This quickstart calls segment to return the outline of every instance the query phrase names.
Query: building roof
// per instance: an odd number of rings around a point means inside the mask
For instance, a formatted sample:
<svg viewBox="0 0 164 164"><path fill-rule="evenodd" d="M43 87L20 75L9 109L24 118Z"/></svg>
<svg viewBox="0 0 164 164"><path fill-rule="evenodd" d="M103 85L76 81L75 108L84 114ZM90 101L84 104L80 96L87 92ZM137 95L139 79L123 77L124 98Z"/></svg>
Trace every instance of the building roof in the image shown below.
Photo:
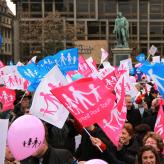
<svg viewBox="0 0 164 164"><path fill-rule="evenodd" d="M0 5L5 7L6 9L7 7L7 10L5 14L11 17L14 17L14 15L7 5L6 0L0 0Z"/></svg>

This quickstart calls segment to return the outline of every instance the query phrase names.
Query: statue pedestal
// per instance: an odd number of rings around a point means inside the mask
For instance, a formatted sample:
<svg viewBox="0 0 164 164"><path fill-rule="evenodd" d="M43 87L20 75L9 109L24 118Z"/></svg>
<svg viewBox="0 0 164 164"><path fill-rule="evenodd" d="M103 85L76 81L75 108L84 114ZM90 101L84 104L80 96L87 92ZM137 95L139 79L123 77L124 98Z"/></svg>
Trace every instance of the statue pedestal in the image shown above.
<svg viewBox="0 0 164 164"><path fill-rule="evenodd" d="M128 48L115 48L111 50L113 55L113 65L115 66L119 66L120 65L120 61L123 60L128 59L131 55L132 49Z"/></svg>

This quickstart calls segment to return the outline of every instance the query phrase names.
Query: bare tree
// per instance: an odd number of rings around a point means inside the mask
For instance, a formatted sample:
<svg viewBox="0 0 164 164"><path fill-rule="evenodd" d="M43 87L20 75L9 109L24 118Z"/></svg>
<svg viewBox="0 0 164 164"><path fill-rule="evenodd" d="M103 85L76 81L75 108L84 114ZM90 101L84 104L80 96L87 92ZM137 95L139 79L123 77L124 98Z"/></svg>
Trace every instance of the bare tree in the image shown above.
<svg viewBox="0 0 164 164"><path fill-rule="evenodd" d="M26 21L20 21L20 36L21 42L28 43L38 43L42 46L40 46L42 54L44 56L55 53L60 50L65 48L65 47L64 43L70 41L68 42L72 43L72 46L74 46L74 42L76 38L76 34L81 32L82 30L80 29L84 26L82 25L77 24L75 29L75 27L74 24L69 23L57 12L53 13L49 13L45 18L35 21L30 21L32 22Z"/></svg>

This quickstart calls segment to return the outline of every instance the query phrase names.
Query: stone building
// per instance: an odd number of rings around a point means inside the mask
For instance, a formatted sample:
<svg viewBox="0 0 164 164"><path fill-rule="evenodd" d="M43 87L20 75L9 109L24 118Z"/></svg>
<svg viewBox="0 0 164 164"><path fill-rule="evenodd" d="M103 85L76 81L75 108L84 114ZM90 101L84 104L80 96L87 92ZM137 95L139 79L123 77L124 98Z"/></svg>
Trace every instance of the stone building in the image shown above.
<svg viewBox="0 0 164 164"><path fill-rule="evenodd" d="M11 60L13 60L13 24L14 16L12 12L10 10L7 5L6 0L1 0L0 3L0 32L2 36L3 40L3 44L1 48L0 46L0 60L1 60L6 63L10 61Z"/></svg>
<svg viewBox="0 0 164 164"><path fill-rule="evenodd" d="M96 41L103 41L104 46L110 52L111 48L113 48L116 43L115 36L113 33L114 25L114 21L116 17L116 12L121 11L125 17L129 20L129 33L130 31L129 45L133 50L133 55L141 51L147 54L148 50L152 44L158 47L158 52L161 56L164 52L164 0L12 0L16 4L17 18L17 25L19 28L19 24L22 20L28 22L29 26L33 24L34 21L38 21L45 17L49 12L53 12L57 11L64 17L66 22L70 22L76 28L77 23L80 23L84 25L83 27L84 35L79 34L75 33L77 40L78 41L86 43L88 40L87 46L82 47L82 45L79 45L83 51L89 49L94 49ZM24 44L28 44L28 50L29 52L36 47L41 45L40 41L25 41L18 39L17 48L15 49L18 54L24 54ZM20 30L17 30L18 35ZM94 45L91 44L95 41ZM91 43L88 41L92 41Z"/></svg>

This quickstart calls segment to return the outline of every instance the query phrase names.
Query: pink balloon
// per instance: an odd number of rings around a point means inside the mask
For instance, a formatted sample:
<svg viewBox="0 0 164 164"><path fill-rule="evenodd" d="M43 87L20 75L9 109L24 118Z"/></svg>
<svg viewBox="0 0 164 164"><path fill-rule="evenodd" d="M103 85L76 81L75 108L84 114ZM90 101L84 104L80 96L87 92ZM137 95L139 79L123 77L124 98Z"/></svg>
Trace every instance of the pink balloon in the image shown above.
<svg viewBox="0 0 164 164"><path fill-rule="evenodd" d="M103 160L97 159L94 159L90 160L84 163L87 164L106 164L108 163Z"/></svg>
<svg viewBox="0 0 164 164"><path fill-rule="evenodd" d="M38 150L42 144L44 140L45 136L45 130L43 124L40 119L32 115L23 115L14 121L9 128L7 137L8 145L12 153L16 160L22 160L30 156Z"/></svg>
<svg viewBox="0 0 164 164"><path fill-rule="evenodd" d="M133 84L134 83L136 82L136 78L134 76L130 76L130 80Z"/></svg>

